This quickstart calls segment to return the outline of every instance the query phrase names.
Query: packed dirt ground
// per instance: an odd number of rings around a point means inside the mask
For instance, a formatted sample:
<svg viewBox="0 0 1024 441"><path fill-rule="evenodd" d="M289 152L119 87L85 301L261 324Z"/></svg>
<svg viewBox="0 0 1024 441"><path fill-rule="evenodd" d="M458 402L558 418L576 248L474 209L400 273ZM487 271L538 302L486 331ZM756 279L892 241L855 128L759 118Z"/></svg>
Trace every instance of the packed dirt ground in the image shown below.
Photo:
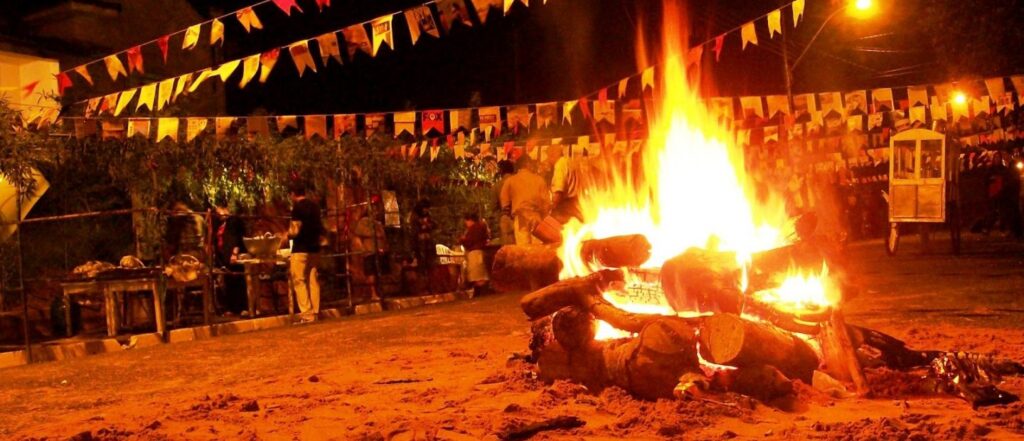
<svg viewBox="0 0 1024 441"><path fill-rule="evenodd" d="M880 396L870 399L834 399L800 386L799 405L788 412L730 395L707 401L640 402L615 389L595 393L570 383L542 384L532 378L530 366L509 357L526 351L530 328L518 306L519 294L500 294L457 303L339 320L52 363L0 370L0 439L222 439L463 440L495 439L504 428L557 416L576 416L586 423L581 428L541 433L532 439L556 440L685 439L818 439L829 440L1024 439L1024 405L996 406L975 411L963 400L944 396L891 396L893 379L873 372ZM1024 245L994 238L965 244L965 255L953 258L942 243L932 242L933 252L923 253L914 243L905 243L896 258L885 257L881 243L863 243L849 249L857 280L866 290L846 307L847 321L892 334L916 348L976 351L1024 361ZM1009 378L1002 388L1024 395L1024 378Z"/></svg>

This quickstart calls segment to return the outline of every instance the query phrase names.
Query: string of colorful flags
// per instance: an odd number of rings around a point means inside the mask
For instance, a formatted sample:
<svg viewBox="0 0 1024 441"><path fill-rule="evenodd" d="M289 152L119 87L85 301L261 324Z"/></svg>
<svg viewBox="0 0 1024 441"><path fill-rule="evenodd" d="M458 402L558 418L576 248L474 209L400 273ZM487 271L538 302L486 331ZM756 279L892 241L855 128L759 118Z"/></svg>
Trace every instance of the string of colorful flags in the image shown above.
<svg viewBox="0 0 1024 441"><path fill-rule="evenodd" d="M256 3L190 26L104 57L95 59L63 71L57 75L58 93L63 96L65 88L74 87L70 74L74 72L91 87L94 83L88 66L102 63L112 80L116 81L120 76L129 77L134 71L144 75L144 61L142 53L143 47L154 45L158 46L166 65L169 53L171 36L182 35L181 50L192 50L198 46L203 27L209 25L209 37L208 41L210 46L223 45L225 32L225 22L233 17L248 34L254 29L262 29L263 25L256 12L256 8L262 5L273 3L287 16L291 16L293 9L302 13L303 9L293 0L263 0ZM331 4L331 0L315 0L317 6L321 12ZM122 54L127 62L127 71L121 59Z"/></svg>
<svg viewBox="0 0 1024 441"><path fill-rule="evenodd" d="M317 72L319 64L314 60L311 43L315 43L321 66L327 66L331 60L344 65L341 48L343 42L349 63L353 61L359 52L375 58L384 46L394 51L393 21L396 16L403 15L413 46L425 35L440 39L442 27L447 34L457 24L467 27L474 26L468 10L475 9L480 25L485 24L491 9L501 9L506 16L516 2L528 6L529 0L430 0L420 5L389 13L311 38L307 38L262 52L153 83L77 102L85 105L86 115L107 112L119 117L137 95L135 111L143 110L158 111L184 93L192 93L207 79L218 78L225 83L241 65L242 74L238 86L243 89L258 75L259 83L265 83L270 73L276 65L282 51L290 55L300 78L308 71ZM113 80L127 73L117 54L103 58L108 73ZM129 71L142 70L141 55L134 58L129 54ZM62 73L60 95L71 84L66 74ZM197 40L186 33L185 44L193 48ZM258 21L254 12L248 10L254 26ZM436 20L431 5L435 5L438 16ZM295 0L287 0L289 5L296 7ZM219 34L219 41L223 40L222 29ZM276 3L285 0L272 0Z"/></svg>

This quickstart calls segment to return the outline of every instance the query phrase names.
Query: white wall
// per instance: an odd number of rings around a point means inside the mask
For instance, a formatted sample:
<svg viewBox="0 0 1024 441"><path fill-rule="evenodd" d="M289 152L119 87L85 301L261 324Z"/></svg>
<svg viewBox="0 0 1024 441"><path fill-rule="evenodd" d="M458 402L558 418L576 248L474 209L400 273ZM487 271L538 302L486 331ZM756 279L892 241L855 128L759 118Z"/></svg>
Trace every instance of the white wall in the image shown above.
<svg viewBox="0 0 1024 441"><path fill-rule="evenodd" d="M15 108L22 111L26 118L36 115L45 108L52 108L59 107L58 103L44 96L57 94L57 85L56 76L59 72L59 64L57 60L43 58L9 52L0 51L0 96ZM40 82L29 96L25 95L24 87L35 81Z"/></svg>

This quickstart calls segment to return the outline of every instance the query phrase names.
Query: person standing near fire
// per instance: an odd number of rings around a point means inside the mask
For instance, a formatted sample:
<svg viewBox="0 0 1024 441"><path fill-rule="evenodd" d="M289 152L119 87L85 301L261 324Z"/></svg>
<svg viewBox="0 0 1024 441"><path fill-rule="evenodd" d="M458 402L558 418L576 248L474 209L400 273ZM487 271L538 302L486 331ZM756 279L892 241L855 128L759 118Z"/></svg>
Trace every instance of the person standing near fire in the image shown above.
<svg viewBox="0 0 1024 441"><path fill-rule="evenodd" d="M515 167L513 162L509 160L502 160L497 163L498 169L497 182L494 187L494 200L498 209L499 223L499 238L501 245L515 244L514 225L513 218L502 209L501 198L502 190L508 181L515 173Z"/></svg>
<svg viewBox="0 0 1024 441"><path fill-rule="evenodd" d="M579 176L578 164L563 154L563 147L559 145L550 145L547 151L547 161L552 170L552 174L550 182L552 212L551 215L563 223L574 217L582 222L583 218L578 202Z"/></svg>
<svg viewBox="0 0 1024 441"><path fill-rule="evenodd" d="M546 181L535 172L535 164L527 155L523 155L516 161L517 172L506 181L501 190L500 200L503 212L512 217L515 241L517 245L541 244L540 240L533 236L533 231L548 211L550 202L549 187Z"/></svg>
<svg viewBox="0 0 1024 441"><path fill-rule="evenodd" d="M293 240L290 261L290 272L291 284L300 312L300 321L304 323L314 321L318 318L320 303L320 290L317 267L321 245L321 237L324 230L321 218L320 206L314 201L307 198L305 184L295 182L288 191L293 204L288 235Z"/></svg>

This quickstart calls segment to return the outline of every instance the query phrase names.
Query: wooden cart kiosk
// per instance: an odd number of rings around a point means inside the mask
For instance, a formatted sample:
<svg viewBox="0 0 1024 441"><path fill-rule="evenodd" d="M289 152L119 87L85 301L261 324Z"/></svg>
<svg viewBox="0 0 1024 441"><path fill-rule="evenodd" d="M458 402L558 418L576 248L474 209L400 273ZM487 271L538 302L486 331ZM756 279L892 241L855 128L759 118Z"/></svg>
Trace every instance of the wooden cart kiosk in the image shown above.
<svg viewBox="0 0 1024 441"><path fill-rule="evenodd" d="M947 148L946 135L926 129L912 129L892 136L890 146L890 164L889 191L887 196L890 230L886 242L886 251L893 256L898 248L902 224L917 223L922 236L922 242L928 242L928 232L932 224L949 224L953 254L959 254L960 234L957 198L957 184L959 174L958 155L955 148Z"/></svg>

